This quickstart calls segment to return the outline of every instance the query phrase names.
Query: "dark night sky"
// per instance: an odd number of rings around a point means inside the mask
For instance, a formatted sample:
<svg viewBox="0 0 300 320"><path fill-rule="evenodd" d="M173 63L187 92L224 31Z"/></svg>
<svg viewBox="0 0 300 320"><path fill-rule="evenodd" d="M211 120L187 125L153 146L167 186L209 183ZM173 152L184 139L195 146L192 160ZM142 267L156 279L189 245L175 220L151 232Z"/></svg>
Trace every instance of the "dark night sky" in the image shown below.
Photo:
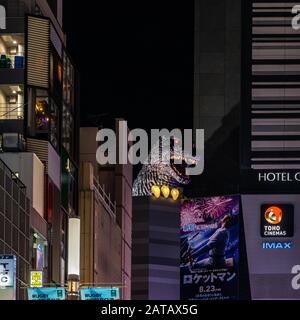
<svg viewBox="0 0 300 320"><path fill-rule="evenodd" d="M85 5L76 1L64 0L64 11L65 16L64 29L68 37L68 49L71 54L80 73L81 85L81 115L82 123L87 125L86 120L89 114L107 114L111 117L122 117L128 119L130 128L188 128L192 128L193 84L193 1L158 0L120 1L84 1Z"/></svg>

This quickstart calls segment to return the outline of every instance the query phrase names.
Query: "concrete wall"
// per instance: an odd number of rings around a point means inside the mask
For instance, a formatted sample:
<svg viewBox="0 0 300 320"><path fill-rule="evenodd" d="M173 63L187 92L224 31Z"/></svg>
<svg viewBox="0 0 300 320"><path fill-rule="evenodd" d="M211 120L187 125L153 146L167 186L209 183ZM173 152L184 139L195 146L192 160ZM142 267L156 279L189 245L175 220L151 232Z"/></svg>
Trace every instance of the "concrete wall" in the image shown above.
<svg viewBox="0 0 300 320"><path fill-rule="evenodd" d="M50 143L48 143L48 174L52 181L59 190L61 189L61 161L60 157Z"/></svg>
<svg viewBox="0 0 300 320"><path fill-rule="evenodd" d="M4 108L6 103L7 103L6 99L6 95L4 93L1 89L0 87L0 108L2 109ZM6 112L1 111L1 114L3 114Z"/></svg>
<svg viewBox="0 0 300 320"><path fill-rule="evenodd" d="M0 39L0 54L6 54L7 50L6 52L7 49L4 42L3 42L1 38Z"/></svg>
<svg viewBox="0 0 300 320"><path fill-rule="evenodd" d="M121 248L122 236L121 229L113 217L107 211L97 196L93 188L93 168L91 163L87 163L81 162L80 179L80 202L81 224L81 283L86 284L94 284L95 286L121 284L122 282L122 257Z"/></svg>
<svg viewBox="0 0 300 320"><path fill-rule="evenodd" d="M80 128L80 161L84 162L88 162L92 165L96 179L98 179L101 186L104 186L106 193L111 195L111 201L116 201L117 211L117 220L118 224L122 230L122 243L121 247L122 261L122 282L123 286L122 291L122 299L129 300L131 297L131 260L132 216L132 165L115 165L99 166L96 160L96 153L98 146L96 139L98 128L90 127Z"/></svg>
<svg viewBox="0 0 300 320"><path fill-rule="evenodd" d="M31 202L34 209L38 212L41 217L44 217L44 166L35 154L31 153L0 153L0 158L10 167L12 171L19 173L19 178L24 184L27 188L27 195Z"/></svg>
<svg viewBox="0 0 300 320"><path fill-rule="evenodd" d="M97 128L93 127L84 127L80 128L80 161L84 162L88 162L92 163L94 170L96 176L96 174L98 165L97 164L96 157L96 153L98 146L98 142L96 141L96 137L98 130Z"/></svg>
<svg viewBox="0 0 300 320"><path fill-rule="evenodd" d="M194 83L194 128L198 128L205 129L205 140L211 138L215 131L222 126L223 118L233 110L240 102L240 68L241 52L240 47L241 31L241 0L195 0L195 63L194 72L195 76Z"/></svg>

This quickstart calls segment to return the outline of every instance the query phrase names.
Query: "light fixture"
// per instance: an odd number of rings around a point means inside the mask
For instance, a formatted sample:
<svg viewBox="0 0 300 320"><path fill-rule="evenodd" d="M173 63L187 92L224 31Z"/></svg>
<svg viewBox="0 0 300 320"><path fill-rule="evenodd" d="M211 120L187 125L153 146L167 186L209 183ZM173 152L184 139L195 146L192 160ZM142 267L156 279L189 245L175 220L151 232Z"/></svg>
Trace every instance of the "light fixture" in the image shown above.
<svg viewBox="0 0 300 320"><path fill-rule="evenodd" d="M165 198L168 198L170 194L170 188L167 186L162 186L161 188L161 192Z"/></svg>
<svg viewBox="0 0 300 320"><path fill-rule="evenodd" d="M155 186L155 185L151 187L151 191L154 196L154 197L158 199L160 196L161 191L159 186Z"/></svg>
<svg viewBox="0 0 300 320"><path fill-rule="evenodd" d="M66 169L70 174L71 170L71 164L70 159L67 159L66 168Z"/></svg>
<svg viewBox="0 0 300 320"><path fill-rule="evenodd" d="M15 40L13 40L13 44L16 45L17 43L17 41Z"/></svg>
<svg viewBox="0 0 300 320"><path fill-rule="evenodd" d="M13 89L12 94L17 94L16 90L14 90Z"/></svg>
<svg viewBox="0 0 300 320"><path fill-rule="evenodd" d="M76 218L69 218L68 225L68 294L71 299L72 296L75 300L78 298L79 294L80 270L80 219Z"/></svg>
<svg viewBox="0 0 300 320"><path fill-rule="evenodd" d="M176 201L178 198L180 194L179 190L177 188L173 188L171 191L171 195L174 201Z"/></svg>

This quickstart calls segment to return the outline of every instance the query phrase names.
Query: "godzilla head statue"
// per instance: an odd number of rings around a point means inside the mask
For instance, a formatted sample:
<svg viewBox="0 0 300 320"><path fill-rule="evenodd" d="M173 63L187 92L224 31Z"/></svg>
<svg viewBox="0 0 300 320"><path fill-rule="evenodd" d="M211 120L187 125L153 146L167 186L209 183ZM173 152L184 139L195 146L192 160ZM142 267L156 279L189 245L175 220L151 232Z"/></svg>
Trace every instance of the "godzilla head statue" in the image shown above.
<svg viewBox="0 0 300 320"><path fill-rule="evenodd" d="M160 186L168 186L169 188L178 187L186 185L190 182L190 178L186 174L186 168L195 165L198 159L190 155L183 153L181 144L176 139L170 148L170 139L162 136L161 139L152 149L148 157L148 163L144 164L133 184L133 196L151 196L151 188L153 185ZM176 164L173 162L179 162L181 161L181 164Z"/></svg>

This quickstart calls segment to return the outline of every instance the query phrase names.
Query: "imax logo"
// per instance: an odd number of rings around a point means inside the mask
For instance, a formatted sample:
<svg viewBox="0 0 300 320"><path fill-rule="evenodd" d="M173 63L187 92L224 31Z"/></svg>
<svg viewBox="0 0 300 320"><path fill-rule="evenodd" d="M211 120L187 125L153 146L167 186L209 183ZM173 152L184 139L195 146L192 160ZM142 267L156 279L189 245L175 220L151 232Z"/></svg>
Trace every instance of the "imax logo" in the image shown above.
<svg viewBox="0 0 300 320"><path fill-rule="evenodd" d="M6 29L6 10L4 6L2 5L0 5L0 29Z"/></svg>
<svg viewBox="0 0 300 320"><path fill-rule="evenodd" d="M263 242L262 244L262 248L265 249L291 249L292 247L292 243L290 242Z"/></svg>

